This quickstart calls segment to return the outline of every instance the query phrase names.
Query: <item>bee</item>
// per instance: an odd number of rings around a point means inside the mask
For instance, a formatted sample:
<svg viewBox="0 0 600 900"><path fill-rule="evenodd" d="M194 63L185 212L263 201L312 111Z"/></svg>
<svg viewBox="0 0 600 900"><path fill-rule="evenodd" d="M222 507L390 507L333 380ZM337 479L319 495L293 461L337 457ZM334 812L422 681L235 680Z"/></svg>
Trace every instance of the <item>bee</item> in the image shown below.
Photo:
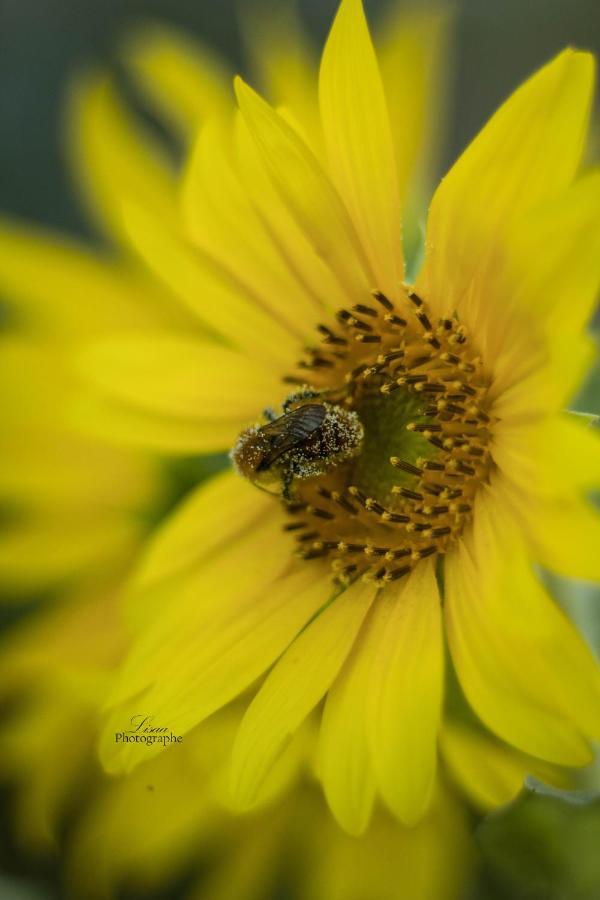
<svg viewBox="0 0 600 900"><path fill-rule="evenodd" d="M270 409L263 414L270 420L265 424L252 426L241 433L230 455L238 473L263 489L274 492L279 488L282 498L289 503L294 479L306 479L316 476L357 455L360 451L364 435L363 427L356 413L322 400L317 392L308 390L289 396L282 406L283 415L278 416Z"/></svg>

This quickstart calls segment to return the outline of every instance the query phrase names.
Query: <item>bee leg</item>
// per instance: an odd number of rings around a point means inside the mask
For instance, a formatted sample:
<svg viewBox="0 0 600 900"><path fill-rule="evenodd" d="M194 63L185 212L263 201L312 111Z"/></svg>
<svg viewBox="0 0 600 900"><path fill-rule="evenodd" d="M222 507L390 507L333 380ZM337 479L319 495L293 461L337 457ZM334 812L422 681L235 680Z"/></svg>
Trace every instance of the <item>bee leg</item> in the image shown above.
<svg viewBox="0 0 600 900"><path fill-rule="evenodd" d="M286 503L290 503L292 500L290 489L293 481L293 473L290 471L285 471L283 475L282 488L282 498Z"/></svg>
<svg viewBox="0 0 600 900"><path fill-rule="evenodd" d="M295 392L287 397L283 402L282 407L284 414L288 412L291 405L302 400L315 399L321 396L325 392L321 390L306 389L301 391Z"/></svg>
<svg viewBox="0 0 600 900"><path fill-rule="evenodd" d="M264 419L268 422L274 422L279 416L272 407L268 407L263 410L262 415Z"/></svg>
<svg viewBox="0 0 600 900"><path fill-rule="evenodd" d="M292 492L292 488L295 476L298 475L294 461L290 460L289 459L287 467L282 470L282 499L289 504L298 498Z"/></svg>

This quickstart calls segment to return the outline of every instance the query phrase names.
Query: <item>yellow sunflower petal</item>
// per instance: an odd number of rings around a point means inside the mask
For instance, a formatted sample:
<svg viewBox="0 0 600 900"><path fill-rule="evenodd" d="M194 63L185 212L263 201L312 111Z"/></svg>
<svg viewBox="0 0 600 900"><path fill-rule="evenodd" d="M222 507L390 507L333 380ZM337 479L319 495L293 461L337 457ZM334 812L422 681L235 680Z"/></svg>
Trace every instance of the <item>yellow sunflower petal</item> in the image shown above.
<svg viewBox="0 0 600 900"><path fill-rule="evenodd" d="M401 215L395 156L386 100L376 57L360 0L342 0L322 57L319 84L319 95L322 121L332 177L350 213L355 227L365 249L375 280L374 285L394 298L398 297L404 274L402 248Z"/></svg>
<svg viewBox="0 0 600 900"><path fill-rule="evenodd" d="M293 3L285 3L269 9L267 14L257 15L257 8L255 4L242 8L242 32L252 64L252 71L257 73L269 101L276 107L282 105L291 110L304 132L309 136L312 146L318 146L321 139L317 97L317 74L318 62Z"/></svg>
<svg viewBox="0 0 600 900"><path fill-rule="evenodd" d="M269 806L273 809L274 801L297 786L298 782L306 773L306 763L313 753L316 737L314 717L309 717L287 744L268 772L255 798L254 810L259 811L262 807ZM231 804L230 783L230 759L228 754L225 758L220 782L218 800L235 815L239 811Z"/></svg>
<svg viewBox="0 0 600 900"><path fill-rule="evenodd" d="M376 592L375 586L357 582L331 603L300 635L289 648L272 671L251 704L242 722L233 750L231 785L234 802L241 808L251 807L265 775L285 744L326 692L339 670L350 650Z"/></svg>
<svg viewBox="0 0 600 900"><path fill-rule="evenodd" d="M121 628L117 591L111 583L108 587L106 581L95 579L82 589L80 584L62 595L59 602L44 605L34 613L23 618L3 636L0 663L0 679L2 696L6 697L9 691L21 690L26 686L34 691L42 686L56 685L66 702L92 701L96 707L106 693L106 681L97 696L86 695L73 681L74 675L82 681L93 675L99 676L121 656L126 647L126 636Z"/></svg>
<svg viewBox="0 0 600 900"><path fill-rule="evenodd" d="M60 511L101 511L141 507L152 494L154 470L150 462L120 448L116 449L59 428L54 431L34 426L21 428L9 427L0 432L0 492L4 499L9 498L16 504L56 513Z"/></svg>
<svg viewBox="0 0 600 900"><path fill-rule="evenodd" d="M229 85L229 76L221 60L206 47L192 42L184 35L163 26L150 25L145 27L123 46L123 60L137 79L140 85L155 105L160 115L187 138L193 138L200 124L205 118L223 114L230 110L233 102Z"/></svg>
<svg viewBox="0 0 600 900"><path fill-rule="evenodd" d="M404 586L396 591L388 590L382 597L376 613L381 617L379 642L374 660L369 689L368 724L372 755L379 787L386 803L405 824L414 825L424 814L431 799L437 764L437 734L440 718L443 687L443 650L439 593L433 563L424 560L415 569Z"/></svg>
<svg viewBox="0 0 600 900"><path fill-rule="evenodd" d="M235 473L228 471L215 477L192 492L170 517L166 523L152 538L145 551L134 579L135 590L143 590L166 578L174 575L208 557L219 545L234 539L236 534L244 531L272 505L272 499L249 485Z"/></svg>
<svg viewBox="0 0 600 900"><path fill-rule="evenodd" d="M190 640L190 631L186 628L184 641L179 634L177 667L167 669L169 677L161 676L144 697L144 702L155 711L155 715L167 719L175 732L183 734L240 694L273 663L322 604L329 586L327 576L315 577L315 573L303 568L273 582L265 571L259 590L244 586L234 598L223 597L210 618L206 617L194 640ZM135 747L116 747L114 741L114 732L139 702L137 697L116 709L108 721L101 748L101 757L108 771L128 771L142 760ZM142 662L152 678L161 664L156 654L146 655ZM132 690L134 670L125 674L124 682ZM253 801L258 802L261 795L261 786L257 785ZM158 747L148 749L145 755L160 751ZM139 654L145 653L145 648L140 645Z"/></svg>
<svg viewBox="0 0 600 900"><path fill-rule="evenodd" d="M544 680L553 693L556 705L588 736L597 739L600 735L600 668L589 647L568 618L534 576L524 556L520 554L515 558L506 552L512 574L504 579L507 588L513 578L522 589L524 597L520 597L518 588L509 598L493 598L501 606L496 612L508 618L507 636L515 635L519 641L525 633L526 640L534 640L535 654L529 652L531 669L530 678ZM496 532L496 540L503 519L496 503L494 508ZM488 528L488 538L481 534L481 538L487 545L491 532Z"/></svg>
<svg viewBox="0 0 600 900"><path fill-rule="evenodd" d="M240 424L253 421L259 410L271 403L276 384L270 371L255 363L250 364L241 354L216 344L176 336L136 333L136 336L118 335L96 341L85 348L79 356L78 363L81 370L92 382L119 400L150 412L195 420L239 419Z"/></svg>
<svg viewBox="0 0 600 900"><path fill-rule="evenodd" d="M353 835L361 835L368 826L375 798L376 784L367 738L366 717L369 692L369 679L373 656L377 651L377 634L372 608L369 613L354 646L343 667L328 693L319 734L318 770L329 805L335 817L344 830Z"/></svg>
<svg viewBox="0 0 600 900"><path fill-rule="evenodd" d="M503 484L502 491L504 502L502 509L512 528L516 520L520 528L524 528L530 543L531 553L536 561L563 577L600 582L600 561L598 550L600 543L600 516L597 509L588 501L576 496L543 497Z"/></svg>
<svg viewBox="0 0 600 900"><path fill-rule="evenodd" d="M235 148L240 180L257 213L290 270L312 298L318 307L333 312L343 307L347 301L343 288L328 265L327 260L321 257L296 220L275 187L263 162L262 154L238 109L234 122Z"/></svg>
<svg viewBox="0 0 600 900"><path fill-rule="evenodd" d="M593 57L567 49L523 84L495 114L448 173L435 193L428 220L426 260L417 287L441 314L452 314L456 309L469 324L485 307L491 315L488 293L501 262L502 242L513 222L566 187L571 181L581 158L589 115L594 75Z"/></svg>
<svg viewBox="0 0 600 900"><path fill-rule="evenodd" d="M598 349L594 339L582 332L576 335L562 334L560 344L547 339L541 332L538 324L526 319L515 319L513 323L513 338L517 329L524 335L529 327L529 337L524 336L509 344L513 352L505 357L512 357L513 371L510 377L510 386L502 387L502 381L498 380L499 394L494 401L493 412L508 428L530 423L548 414L555 414L565 408L573 399L598 355ZM505 358L503 368L503 374L510 372L510 360ZM489 397L494 398L497 392L492 384Z"/></svg>
<svg viewBox="0 0 600 900"><path fill-rule="evenodd" d="M595 582L600 582L600 561L598 550L600 543L600 517L597 508L585 500L574 499L566 500L536 504L531 508L528 525L531 533L537 560L544 566L562 576Z"/></svg>
<svg viewBox="0 0 600 900"><path fill-rule="evenodd" d="M123 203L122 210L126 227L131 243L154 275L190 308L212 334L216 331L233 345L245 350L252 358L272 363L275 372L280 373L298 353L297 339L267 312L260 308L253 298L245 294L241 286L213 260L199 249L187 244L150 209L128 200Z"/></svg>
<svg viewBox="0 0 600 900"><path fill-rule="evenodd" d="M235 84L240 109L248 127L263 157L265 164L276 187L318 254L327 261L347 293L347 299L359 301L372 286L374 276L368 275L362 248L348 214L335 190L314 156L296 132L251 88L238 78Z"/></svg>
<svg viewBox="0 0 600 900"><path fill-rule="evenodd" d="M5 499L12 498L17 505L61 515L68 510L82 514L113 512L120 509L139 508L150 498L154 487L155 465L146 458L112 447L74 431L68 424L68 400L71 384L69 373L65 371L63 354L50 342L5 333L0 343L0 393L2 397L0 440L0 491Z"/></svg>
<svg viewBox="0 0 600 900"><path fill-rule="evenodd" d="M440 734L440 745L442 756L453 778L460 788L479 809L487 812L512 801L522 788L527 775L535 773L539 766L539 761L517 751L479 730L452 723L445 723Z"/></svg>
<svg viewBox="0 0 600 900"><path fill-rule="evenodd" d="M219 638L222 630L235 626L235 620L255 596L261 596L277 578L291 573L288 544L281 531L281 517L275 509L267 510L253 529L240 535L236 541L219 543L208 559L199 558L196 564L144 590L134 591L130 600L130 610L133 627L138 634L131 653L122 667L108 704L112 706L157 683L160 691L169 691L183 673L184 665L194 667L194 652L188 652L191 634L202 642L201 630L210 627ZM174 659L178 659L178 665L167 680L162 678L162 667ZM141 620L140 609L144 602L152 619ZM269 555L259 553L265 544L272 548ZM231 572L232 576L224 580L223 571ZM230 513L235 515L235 506Z"/></svg>
<svg viewBox="0 0 600 900"><path fill-rule="evenodd" d="M252 592L250 604L246 599L222 597L223 609L215 611L211 620L203 622L202 634L189 650L181 649L177 667L168 680L162 680L151 689L147 700L158 713L169 715L174 726L184 733L239 695L275 661L315 612L321 606L328 587L325 579L302 569L273 580L273 573L264 571L262 590Z"/></svg>
<svg viewBox="0 0 600 900"><path fill-rule="evenodd" d="M549 337L559 344L565 334L576 335L586 327L595 309L600 278L600 170L587 174L560 195L522 221L516 223L511 242L518 246L522 260L519 283L515 285L515 304L524 303L545 321Z"/></svg>
<svg viewBox="0 0 600 900"><path fill-rule="evenodd" d="M12 307L19 324L53 338L68 338L92 335L108 328L147 327L163 321L165 311L159 308L166 298L158 299L156 289L122 265L103 257L81 244L21 223L2 221L0 225L0 281L3 297Z"/></svg>
<svg viewBox="0 0 600 900"><path fill-rule="evenodd" d="M531 572L520 545L515 543L516 526L506 531L507 521L497 500L477 497L473 532L465 536L462 545L448 555L446 566L447 581L446 620L451 652L462 686L471 705L486 724L505 740L528 753L558 764L583 765L590 760L590 750L581 732L594 735L600 727L600 676L589 652L573 627L548 597Z"/></svg>
<svg viewBox="0 0 600 900"><path fill-rule="evenodd" d="M498 415L506 422L523 415L524 405L529 419L546 409L557 411L568 401L581 378L587 362L586 344L582 337L596 305L600 280L600 173L593 172L580 179L576 183L512 225L506 244L503 270L498 276L496 285L488 286L487 300L494 312L485 322L484 351L496 357L494 378L489 397L499 399Z"/></svg>
<svg viewBox="0 0 600 900"><path fill-rule="evenodd" d="M120 199L123 195L140 198L162 221L175 223L176 216L174 175L157 145L125 111L110 79L106 75L94 73L80 79L75 85L68 113L68 145L84 196L88 199L92 209L107 229L110 235L122 240L127 235L123 230Z"/></svg>
<svg viewBox="0 0 600 900"><path fill-rule="evenodd" d="M409 190L421 187L420 179L428 179L436 150L441 144L445 116L449 66L447 58L448 52L450 17L447 10L407 8L402 4L392 4L390 11L374 29L374 40L385 90L394 143L400 193L403 198Z"/></svg>
<svg viewBox="0 0 600 900"><path fill-rule="evenodd" d="M467 556L462 547L458 552L449 554L446 561L447 583L446 625L453 660L466 696L471 705L488 727L507 741L530 753L560 764L573 765L586 765L591 759L591 752L579 731L554 709L548 710L546 698L540 699L529 685L528 668L521 665L521 659L525 658L522 645L503 647L486 610L478 609L479 598L475 591L478 576L472 571L466 576Z"/></svg>
<svg viewBox="0 0 600 900"><path fill-rule="evenodd" d="M242 284L249 295L300 340L305 342L314 330L314 322L322 311L322 306L296 277L265 226L238 178L229 157L232 140L231 129L213 121L203 127L190 156L182 188L182 210L191 240L214 258Z"/></svg>
<svg viewBox="0 0 600 900"><path fill-rule="evenodd" d="M67 579L87 570L103 571L107 566L119 566L129 557L140 537L141 526L133 520L129 521L120 513L97 515L91 518L89 514L77 515L71 511L65 515L42 516L0 533L0 576L7 587L14 590L38 590L57 580Z"/></svg>
<svg viewBox="0 0 600 900"><path fill-rule="evenodd" d="M582 416L564 414L554 417L543 423L510 428L508 423L501 422L495 427L493 457L507 479L527 492L531 491L556 496L565 495L571 492L600 486L600 432Z"/></svg>
<svg viewBox="0 0 600 900"><path fill-rule="evenodd" d="M113 443L119 448L127 447L135 450L142 449L169 455L188 455L196 453L211 453L227 451L232 447L240 431L239 419L192 420L149 413L130 405L119 404L114 399L89 390L74 394L70 407L70 422L78 429L93 438Z"/></svg>
<svg viewBox="0 0 600 900"><path fill-rule="evenodd" d="M359 840L341 833L335 823L324 819L315 836L315 849L307 875L307 884L301 894L302 900L393 900L400 897L407 900L433 900L437 898L456 900L464 891L466 872L472 864L469 833L464 806L448 793L438 790L432 809L427 816L413 828L403 828L383 814L376 816L369 831Z"/></svg>

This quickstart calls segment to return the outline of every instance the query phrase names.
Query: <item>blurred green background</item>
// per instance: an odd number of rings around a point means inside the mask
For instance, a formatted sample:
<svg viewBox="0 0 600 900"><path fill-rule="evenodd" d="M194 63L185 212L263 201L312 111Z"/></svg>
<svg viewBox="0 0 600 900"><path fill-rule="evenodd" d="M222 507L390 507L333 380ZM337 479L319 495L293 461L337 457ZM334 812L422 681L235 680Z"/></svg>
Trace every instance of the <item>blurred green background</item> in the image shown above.
<svg viewBox="0 0 600 900"><path fill-rule="evenodd" d="M65 90L71 76L81 66L95 60L115 60L118 39L140 19L150 18L177 25L228 57L239 71L246 72L237 25L237 11L245 0L70 0L0 0L0 205L3 212L87 235L90 229L74 195L61 160L59 126ZM498 105L520 81L559 50L569 44L600 52L600 1L594 0L466 0L452 5L455 21L454 63L444 143L439 161L440 175ZM600 900L600 802L590 795L566 798L533 791L525 794L511 809L493 816L480 826L477 835L485 857L484 871L467 900ZM598 595L586 586L555 584L553 588L592 641L600 638ZM37 874L32 881L17 864L10 877L0 879L0 899L12 900L58 897L56 883ZM299 12L320 46L337 6L337 0L298 0ZM600 373L595 374L579 400L578 407L600 414ZM366 9L372 18L386 7L386 0L365 0ZM600 130L595 128L595 152L597 158Z"/></svg>

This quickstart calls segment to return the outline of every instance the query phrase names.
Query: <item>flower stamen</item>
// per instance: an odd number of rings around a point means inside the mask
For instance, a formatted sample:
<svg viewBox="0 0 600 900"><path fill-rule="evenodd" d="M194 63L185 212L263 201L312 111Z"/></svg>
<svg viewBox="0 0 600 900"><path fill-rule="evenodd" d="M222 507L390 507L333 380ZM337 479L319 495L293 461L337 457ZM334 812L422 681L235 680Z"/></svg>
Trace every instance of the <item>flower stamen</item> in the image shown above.
<svg viewBox="0 0 600 900"><path fill-rule="evenodd" d="M360 442L356 436L351 452L333 460L323 449L323 465L316 474L300 475L292 449L280 462L279 474L288 478L290 493L284 506L291 519L283 528L295 536L299 553L305 560L328 557L337 580L345 583L362 575L383 585L406 576L421 560L445 553L451 543L458 539L472 512L472 501L480 483L488 479L491 462L489 443L494 420L487 408L488 374L471 346L464 326L455 318L443 318L435 325L424 300L408 288L406 309L400 309L380 290L371 291L374 304L360 303L336 313L337 324L319 324L320 348L309 348L297 368L311 372L311 385L295 375L286 376L285 382L302 386L284 405L285 413L322 400L342 415L354 415L363 431ZM388 565L403 559L401 566Z"/></svg>

